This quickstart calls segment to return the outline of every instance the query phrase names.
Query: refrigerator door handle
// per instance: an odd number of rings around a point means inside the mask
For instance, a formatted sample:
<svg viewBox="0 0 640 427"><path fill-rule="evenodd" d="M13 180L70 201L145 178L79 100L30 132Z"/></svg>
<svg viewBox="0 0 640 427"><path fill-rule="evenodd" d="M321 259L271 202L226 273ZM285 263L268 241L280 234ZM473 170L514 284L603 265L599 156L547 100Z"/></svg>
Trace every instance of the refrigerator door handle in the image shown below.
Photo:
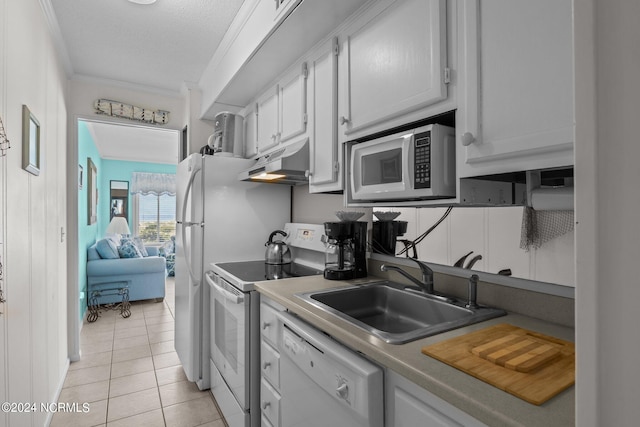
<svg viewBox="0 0 640 427"><path fill-rule="evenodd" d="M182 244L184 249L185 257L186 264L190 275L193 281L193 286L199 286L200 278L195 276L192 266L190 252L187 247L186 242L186 228L197 224L200 225L200 223L196 223L185 221L187 209L187 204L193 183L198 172L200 172L200 169L197 169L192 172L186 188L182 208Z"/></svg>

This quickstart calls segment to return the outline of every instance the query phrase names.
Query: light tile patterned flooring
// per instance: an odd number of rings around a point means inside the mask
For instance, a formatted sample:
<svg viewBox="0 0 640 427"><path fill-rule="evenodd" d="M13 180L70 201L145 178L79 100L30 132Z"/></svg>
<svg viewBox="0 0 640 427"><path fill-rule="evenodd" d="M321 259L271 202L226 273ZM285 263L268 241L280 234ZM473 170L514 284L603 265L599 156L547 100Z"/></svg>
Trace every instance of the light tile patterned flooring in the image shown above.
<svg viewBox="0 0 640 427"><path fill-rule="evenodd" d="M131 317L123 319L117 311L102 311L101 316L95 323L84 323L81 334L81 360L71 364L58 402L89 404L89 412L57 412L52 419L51 427L129 426L136 427L146 426L219 427L226 426L209 391L199 391L196 385L187 380L174 348L174 278L167 278L165 302L159 303L151 301L132 302Z"/></svg>

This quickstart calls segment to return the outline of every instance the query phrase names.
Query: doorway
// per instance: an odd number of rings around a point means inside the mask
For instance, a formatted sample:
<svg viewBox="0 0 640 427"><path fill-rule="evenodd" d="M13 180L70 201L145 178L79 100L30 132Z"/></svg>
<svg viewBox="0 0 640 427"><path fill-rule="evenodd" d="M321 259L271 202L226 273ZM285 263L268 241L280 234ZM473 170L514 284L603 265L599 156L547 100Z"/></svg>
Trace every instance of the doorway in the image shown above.
<svg viewBox="0 0 640 427"><path fill-rule="evenodd" d="M125 183L129 183L132 171L150 172L161 171L174 174L178 161L181 131L152 125L77 117L75 121L75 143L69 148L70 171L77 168L77 172L70 174L69 185L70 212L69 217L69 240L76 243L75 247L69 250L68 269L69 273L68 304L68 317L69 353L71 361L79 360L80 332L87 305L87 291L86 268L88 247L104 236L107 228L112 218L111 181L118 181L117 186L123 187ZM126 205L127 221L131 221L132 212L131 195L126 196L121 191L117 193L116 202L123 213ZM90 175L93 179L90 186Z"/></svg>

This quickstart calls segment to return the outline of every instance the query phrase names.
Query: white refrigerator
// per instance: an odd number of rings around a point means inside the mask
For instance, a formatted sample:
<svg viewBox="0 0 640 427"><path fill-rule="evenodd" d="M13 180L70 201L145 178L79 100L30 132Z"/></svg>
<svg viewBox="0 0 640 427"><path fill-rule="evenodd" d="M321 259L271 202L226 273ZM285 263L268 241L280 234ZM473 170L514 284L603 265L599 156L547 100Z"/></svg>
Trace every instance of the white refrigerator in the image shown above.
<svg viewBox="0 0 640 427"><path fill-rule="evenodd" d="M282 228L291 218L291 190L289 186L238 181L238 174L252 165L254 160L229 157L194 154L181 161L177 167L175 294L175 348L188 379L198 385L199 389L204 390L210 388L209 347L210 338L209 323L209 290L204 279L205 270L214 262L242 261L264 259L265 244L271 232Z"/></svg>

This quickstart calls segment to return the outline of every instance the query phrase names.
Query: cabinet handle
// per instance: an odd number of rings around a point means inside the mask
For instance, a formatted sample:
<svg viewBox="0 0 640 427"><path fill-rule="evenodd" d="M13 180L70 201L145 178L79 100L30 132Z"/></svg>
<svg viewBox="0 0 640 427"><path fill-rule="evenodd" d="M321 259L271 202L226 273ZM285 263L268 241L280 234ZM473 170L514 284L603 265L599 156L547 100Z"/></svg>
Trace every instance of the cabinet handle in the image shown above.
<svg viewBox="0 0 640 427"><path fill-rule="evenodd" d="M270 362L265 362L263 365L263 369L265 369L265 370L272 365L271 364Z"/></svg>
<svg viewBox="0 0 640 427"><path fill-rule="evenodd" d="M340 123L341 125L345 125L345 124L350 122L350 120L344 116L341 116L340 119Z"/></svg>
<svg viewBox="0 0 640 427"><path fill-rule="evenodd" d="M265 410L270 406L270 402L263 402L262 405L262 409Z"/></svg>
<svg viewBox="0 0 640 427"><path fill-rule="evenodd" d="M265 330L270 326L270 322L263 322L262 329Z"/></svg>
<svg viewBox="0 0 640 427"><path fill-rule="evenodd" d="M461 137L461 142L463 146L468 146L474 142L476 141L476 140L473 134L469 132L465 132Z"/></svg>

